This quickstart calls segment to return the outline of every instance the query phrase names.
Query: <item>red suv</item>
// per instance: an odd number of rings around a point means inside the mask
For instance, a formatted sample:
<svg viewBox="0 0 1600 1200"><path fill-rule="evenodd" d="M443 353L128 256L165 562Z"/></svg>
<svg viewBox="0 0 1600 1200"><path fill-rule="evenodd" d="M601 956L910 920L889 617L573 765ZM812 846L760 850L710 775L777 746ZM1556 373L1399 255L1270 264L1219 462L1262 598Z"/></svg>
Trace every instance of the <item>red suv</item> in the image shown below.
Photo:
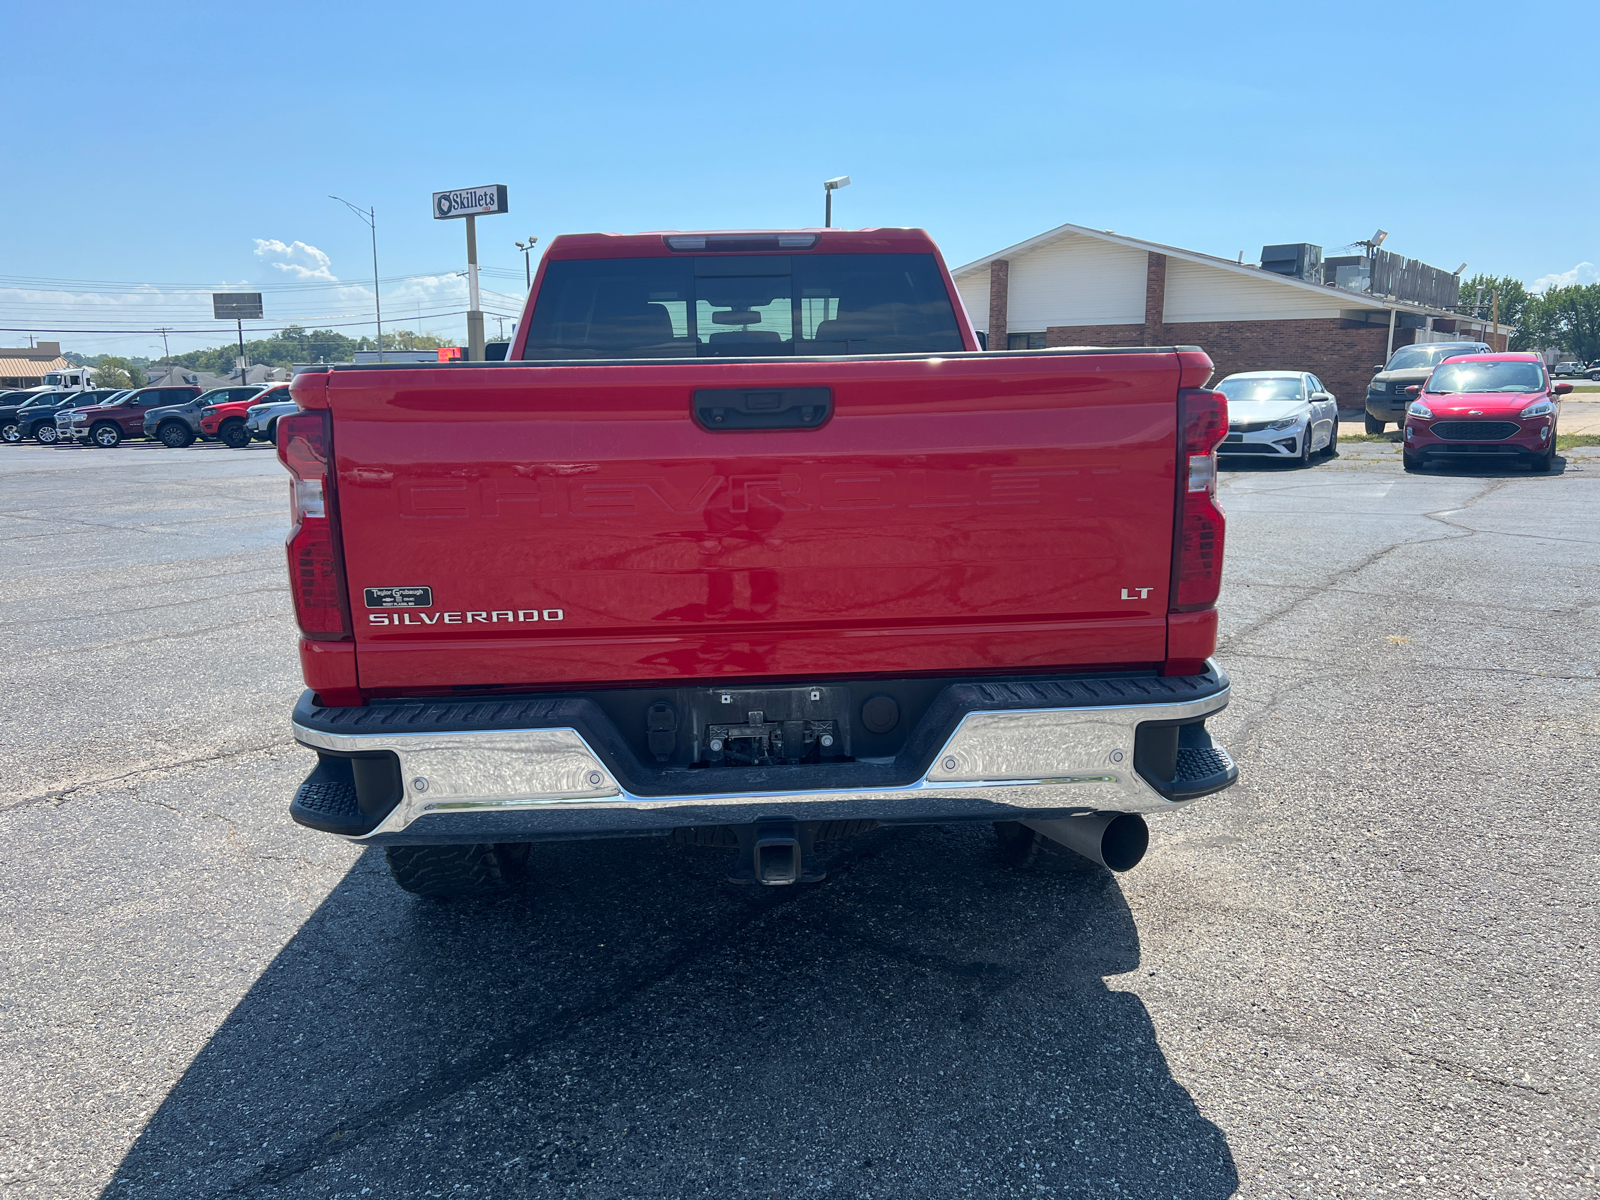
<svg viewBox="0 0 1600 1200"><path fill-rule="evenodd" d="M1533 472L1549 472L1556 454L1557 397L1573 390L1570 382L1552 383L1541 357L1531 353L1455 355L1434 368L1425 383L1407 388L1413 398L1405 416L1403 462L1406 471L1421 471L1428 461L1466 456L1513 458L1528 462Z"/></svg>
<svg viewBox="0 0 1600 1200"><path fill-rule="evenodd" d="M289 383L285 382L271 387L247 398L206 407L201 414L200 431L206 437L219 439L231 448L243 448L251 445L252 437L245 425L245 419L248 409L255 405L290 400Z"/></svg>

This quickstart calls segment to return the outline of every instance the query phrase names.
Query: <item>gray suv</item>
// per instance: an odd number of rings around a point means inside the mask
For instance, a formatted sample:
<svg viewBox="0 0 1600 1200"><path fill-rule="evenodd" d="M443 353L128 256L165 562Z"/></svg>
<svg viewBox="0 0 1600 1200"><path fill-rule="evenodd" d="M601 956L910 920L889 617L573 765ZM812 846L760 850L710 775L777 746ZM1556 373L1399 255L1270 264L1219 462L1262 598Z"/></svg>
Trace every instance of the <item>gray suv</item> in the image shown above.
<svg viewBox="0 0 1600 1200"><path fill-rule="evenodd" d="M215 389L204 393L180 405L170 405L151 409L144 416L143 433L146 438L158 440L170 448L182 448L190 445L203 436L200 425L202 411L206 406L235 401L246 400L262 391L266 385L248 385Z"/></svg>
<svg viewBox="0 0 1600 1200"><path fill-rule="evenodd" d="M1493 353L1490 346L1481 342L1462 341L1421 343L1403 347L1395 351L1386 365L1380 365L1367 388L1365 404L1365 431L1370 434L1382 433L1387 422L1394 421L1403 429L1406 410L1412 399L1406 392L1407 387L1422 384L1441 361L1455 355Z"/></svg>

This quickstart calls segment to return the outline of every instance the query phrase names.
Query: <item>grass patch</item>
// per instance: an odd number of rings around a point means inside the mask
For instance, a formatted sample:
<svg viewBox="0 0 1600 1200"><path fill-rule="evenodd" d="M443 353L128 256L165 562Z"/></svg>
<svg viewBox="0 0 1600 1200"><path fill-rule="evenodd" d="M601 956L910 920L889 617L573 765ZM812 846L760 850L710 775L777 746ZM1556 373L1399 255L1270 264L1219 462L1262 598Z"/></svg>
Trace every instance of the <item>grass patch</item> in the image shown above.
<svg viewBox="0 0 1600 1200"><path fill-rule="evenodd" d="M1397 444L1402 441L1402 434L1398 431L1379 434L1351 434L1341 433L1339 437L1340 444L1362 442L1386 442Z"/></svg>

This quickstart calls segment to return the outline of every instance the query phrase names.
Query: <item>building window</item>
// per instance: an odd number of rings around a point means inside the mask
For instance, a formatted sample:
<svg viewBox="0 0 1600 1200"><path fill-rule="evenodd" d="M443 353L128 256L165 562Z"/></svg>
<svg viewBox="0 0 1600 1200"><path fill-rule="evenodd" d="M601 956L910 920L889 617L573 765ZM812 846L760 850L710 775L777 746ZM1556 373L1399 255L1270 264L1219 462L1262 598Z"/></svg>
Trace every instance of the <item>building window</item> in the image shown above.
<svg viewBox="0 0 1600 1200"><path fill-rule="evenodd" d="M1007 340L1007 350L1029 350L1046 348L1046 335L1042 332L1036 333L1009 333Z"/></svg>

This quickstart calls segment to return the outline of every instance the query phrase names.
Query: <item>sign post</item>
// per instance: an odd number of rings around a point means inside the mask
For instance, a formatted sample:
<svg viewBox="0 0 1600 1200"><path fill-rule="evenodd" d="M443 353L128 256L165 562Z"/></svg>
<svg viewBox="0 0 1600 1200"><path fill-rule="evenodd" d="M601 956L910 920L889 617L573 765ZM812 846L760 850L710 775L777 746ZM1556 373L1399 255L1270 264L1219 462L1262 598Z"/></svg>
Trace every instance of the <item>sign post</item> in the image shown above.
<svg viewBox="0 0 1600 1200"><path fill-rule="evenodd" d="M505 185L488 185L483 187L433 193L433 214L436 219L465 218L468 265L469 309L467 314L468 340L467 360L483 362L485 341L484 316L481 310L475 220L477 215L499 215L508 212L507 191Z"/></svg>
<svg viewBox="0 0 1600 1200"><path fill-rule="evenodd" d="M241 323L245 319L263 319L262 293L213 293L214 320L235 319L237 323L241 384L247 384L246 361Z"/></svg>

